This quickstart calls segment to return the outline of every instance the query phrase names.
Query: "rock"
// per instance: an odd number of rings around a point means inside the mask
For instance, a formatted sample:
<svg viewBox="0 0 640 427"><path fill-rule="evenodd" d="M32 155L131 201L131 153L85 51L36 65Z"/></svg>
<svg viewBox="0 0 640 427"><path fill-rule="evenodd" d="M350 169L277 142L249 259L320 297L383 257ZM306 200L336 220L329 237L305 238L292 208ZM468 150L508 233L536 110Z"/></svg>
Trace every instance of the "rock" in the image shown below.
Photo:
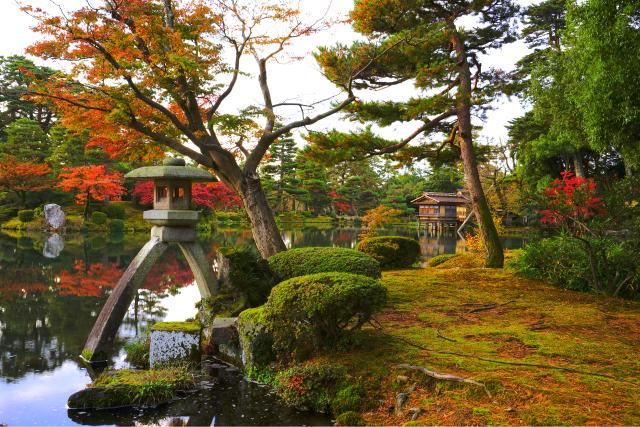
<svg viewBox="0 0 640 427"><path fill-rule="evenodd" d="M55 204L48 204L44 206L44 221L46 229L55 230L60 230L64 227L65 223L65 215L62 209L59 205Z"/></svg>
<svg viewBox="0 0 640 427"><path fill-rule="evenodd" d="M395 407L395 415L399 415L403 412L404 408L409 400L409 395L406 393L398 393L396 394Z"/></svg>
<svg viewBox="0 0 640 427"><path fill-rule="evenodd" d="M411 420L414 421L422 415L423 411L421 408L412 408L408 410L408 414L409 414Z"/></svg>
<svg viewBox="0 0 640 427"><path fill-rule="evenodd" d="M48 236L44 243L43 252L43 256L50 259L54 259L58 257L64 248L64 240L59 234L55 233Z"/></svg>
<svg viewBox="0 0 640 427"><path fill-rule="evenodd" d="M239 342L237 326L237 318L215 318L211 326L211 333L210 344L220 356L231 363L240 364L242 359L242 351Z"/></svg>
<svg viewBox="0 0 640 427"><path fill-rule="evenodd" d="M396 383L401 384L406 384L408 381L408 377L404 375L398 375L396 378Z"/></svg>
<svg viewBox="0 0 640 427"><path fill-rule="evenodd" d="M240 346L242 353L241 360L246 369L255 366L264 366L275 360L275 354L272 347L273 343L273 338L265 326L263 318L264 312L262 307L244 310L237 319L238 331Z"/></svg>
<svg viewBox="0 0 640 427"><path fill-rule="evenodd" d="M151 339L149 359L151 368L169 362L183 360L188 360L199 362L201 351L200 347L201 329L200 325L195 322L163 322L154 324L151 331Z"/></svg>

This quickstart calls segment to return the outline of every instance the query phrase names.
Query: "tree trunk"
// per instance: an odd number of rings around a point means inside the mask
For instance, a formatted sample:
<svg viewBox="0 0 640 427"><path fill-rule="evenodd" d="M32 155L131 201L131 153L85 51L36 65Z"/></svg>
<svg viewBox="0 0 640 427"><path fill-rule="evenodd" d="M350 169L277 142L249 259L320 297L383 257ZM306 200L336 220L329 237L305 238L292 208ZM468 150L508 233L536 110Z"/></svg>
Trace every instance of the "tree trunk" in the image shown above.
<svg viewBox="0 0 640 427"><path fill-rule="evenodd" d="M265 259L287 249L281 236L272 211L269 206L264 192L261 186L260 179L256 176L245 176L244 181L240 187L239 195L243 201L245 209L250 219L252 232L256 245L261 255Z"/></svg>
<svg viewBox="0 0 640 427"><path fill-rule="evenodd" d="M458 91L456 97L456 104L459 133L459 141L465 174L470 192L473 208L478 225L480 234L486 250L485 266L491 268L502 268L504 263L504 256L501 242L490 211L480 180L472 138L471 105L472 80L470 68L465 47L456 29L452 28L451 40L456 52L459 81Z"/></svg>
<svg viewBox="0 0 640 427"><path fill-rule="evenodd" d="M585 178L586 176L584 166L584 164L579 150L574 154L573 159L573 160L575 175L576 177Z"/></svg>

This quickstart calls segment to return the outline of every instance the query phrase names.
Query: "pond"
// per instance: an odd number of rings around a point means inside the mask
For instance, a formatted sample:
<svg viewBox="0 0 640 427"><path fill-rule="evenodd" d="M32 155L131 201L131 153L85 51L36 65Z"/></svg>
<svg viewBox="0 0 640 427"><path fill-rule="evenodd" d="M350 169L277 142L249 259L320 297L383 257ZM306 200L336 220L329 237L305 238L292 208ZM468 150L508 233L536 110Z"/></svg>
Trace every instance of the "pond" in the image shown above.
<svg viewBox="0 0 640 427"><path fill-rule="evenodd" d="M16 237L0 234L0 425L103 425L143 423L160 423L170 417L180 417L190 425L330 425L329 417L293 411L282 407L274 396L261 386L244 380L239 372L215 364L208 367L209 376L204 387L195 394L157 409L99 412L74 412L66 410L66 401L69 395L85 387L92 380L78 357L98 313L121 274L148 238L146 234L107 237L102 235L70 236L60 239L42 235L33 235ZM125 367L123 344L139 335L152 323L162 320L184 320L195 315L195 303L200 297L186 262L177 251L168 251L162 260L153 268L120 327L111 356L111 363L117 367ZM282 231L287 247L322 246L354 247L359 230L352 228L307 228ZM220 246L252 245L250 230L222 230L213 237L200 241L211 260ZM438 254L463 251L463 244L454 237L423 238L421 244L425 259ZM404 228L387 232L416 237L415 230ZM522 246L522 239L515 238L505 241L506 247Z"/></svg>

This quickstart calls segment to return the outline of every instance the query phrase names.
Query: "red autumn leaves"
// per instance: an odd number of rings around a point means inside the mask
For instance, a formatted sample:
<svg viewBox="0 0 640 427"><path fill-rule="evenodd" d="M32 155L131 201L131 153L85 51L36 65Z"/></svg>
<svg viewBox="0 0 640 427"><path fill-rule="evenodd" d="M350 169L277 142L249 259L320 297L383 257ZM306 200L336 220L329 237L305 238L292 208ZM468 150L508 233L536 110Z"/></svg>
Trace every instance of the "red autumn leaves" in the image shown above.
<svg viewBox="0 0 640 427"><path fill-rule="evenodd" d="M540 211L542 223L549 224L553 224L572 227L590 219L604 215L604 204L601 198L596 196L596 192L597 186L594 180L575 176L571 171L566 171L562 172L562 179L556 179L543 191L546 199L546 208Z"/></svg>

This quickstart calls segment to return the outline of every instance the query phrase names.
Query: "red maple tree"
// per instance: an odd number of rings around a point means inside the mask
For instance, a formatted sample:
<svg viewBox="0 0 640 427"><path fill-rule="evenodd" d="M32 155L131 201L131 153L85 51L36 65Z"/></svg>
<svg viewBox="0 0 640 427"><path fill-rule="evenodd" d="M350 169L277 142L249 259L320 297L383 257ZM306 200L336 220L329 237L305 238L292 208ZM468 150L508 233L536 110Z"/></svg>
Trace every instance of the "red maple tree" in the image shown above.
<svg viewBox="0 0 640 427"><path fill-rule="evenodd" d="M195 206L205 209L213 209L226 211L238 209L242 207L242 202L239 196L232 190L222 182L215 182L213 183L197 183L193 185L192 192L192 201ZM138 201L139 205L150 206L153 202L153 190L154 184L150 181L139 181L134 187L132 194Z"/></svg>
<svg viewBox="0 0 640 427"><path fill-rule="evenodd" d="M102 165L92 165L90 166L82 166L69 168L65 168L59 175L60 180L59 187L66 192L75 192L75 199L77 204L84 205L84 214L86 218L88 211L88 205L91 200L99 201L112 200L119 200L121 195L126 191L122 183L124 178L122 173L118 172L108 172L106 166Z"/></svg>
<svg viewBox="0 0 640 427"><path fill-rule="evenodd" d="M577 232L586 229L585 222L592 218L604 215L604 204L601 198L596 196L597 185L594 180L575 176L571 171L565 171L561 173L563 179L555 179L544 191L546 206L540 213L542 217L541 221L546 224L554 224L572 229Z"/></svg>
<svg viewBox="0 0 640 427"><path fill-rule="evenodd" d="M52 181L52 171L49 165L43 163L25 162L19 162L14 156L5 156L0 163L0 191L14 192L19 198L22 206L26 204L26 195L31 192L38 192L50 188Z"/></svg>

